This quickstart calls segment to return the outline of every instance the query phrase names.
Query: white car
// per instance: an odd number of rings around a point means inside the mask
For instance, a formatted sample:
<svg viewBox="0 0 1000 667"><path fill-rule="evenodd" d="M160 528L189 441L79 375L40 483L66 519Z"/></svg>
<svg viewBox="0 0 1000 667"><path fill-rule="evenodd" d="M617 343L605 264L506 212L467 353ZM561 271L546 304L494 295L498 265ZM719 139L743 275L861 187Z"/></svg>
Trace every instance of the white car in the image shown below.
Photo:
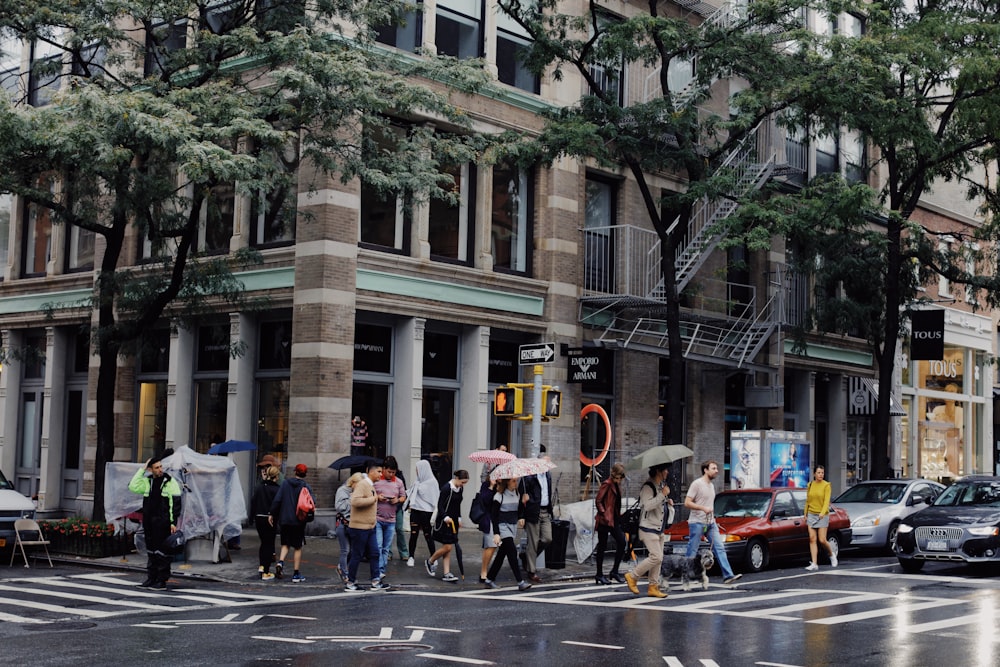
<svg viewBox="0 0 1000 667"><path fill-rule="evenodd" d="M860 482L840 494L832 503L846 510L850 516L853 533L852 546L892 550L895 542L898 524L902 519L917 511L928 507L945 488L942 484L923 479L891 479Z"/></svg>
<svg viewBox="0 0 1000 667"><path fill-rule="evenodd" d="M5 549L12 546L14 542L14 521L23 518L35 518L35 507L33 501L16 491L13 484L0 472L0 549Z"/></svg>

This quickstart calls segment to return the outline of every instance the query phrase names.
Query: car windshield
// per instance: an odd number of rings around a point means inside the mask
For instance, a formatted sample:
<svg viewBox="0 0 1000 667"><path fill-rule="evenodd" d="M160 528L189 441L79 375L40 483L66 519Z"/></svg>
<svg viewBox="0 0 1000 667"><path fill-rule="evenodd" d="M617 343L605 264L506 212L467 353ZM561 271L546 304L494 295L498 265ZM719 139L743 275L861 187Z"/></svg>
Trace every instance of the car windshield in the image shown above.
<svg viewBox="0 0 1000 667"><path fill-rule="evenodd" d="M944 490L934 503L935 506L985 506L1000 507L1000 481L983 481L982 482L960 483L955 484Z"/></svg>
<svg viewBox="0 0 1000 667"><path fill-rule="evenodd" d="M7 489L13 490L14 488L13 484L3 475L2 471L0 471L0 490Z"/></svg>
<svg viewBox="0 0 1000 667"><path fill-rule="evenodd" d="M764 516L770 503L771 493L756 492L722 493L717 496L714 505L714 512L716 517L760 517Z"/></svg>
<svg viewBox="0 0 1000 667"><path fill-rule="evenodd" d="M858 484L839 495L833 502L838 503L870 503L893 504L899 502L902 497L905 488L905 484L875 483L873 484Z"/></svg>

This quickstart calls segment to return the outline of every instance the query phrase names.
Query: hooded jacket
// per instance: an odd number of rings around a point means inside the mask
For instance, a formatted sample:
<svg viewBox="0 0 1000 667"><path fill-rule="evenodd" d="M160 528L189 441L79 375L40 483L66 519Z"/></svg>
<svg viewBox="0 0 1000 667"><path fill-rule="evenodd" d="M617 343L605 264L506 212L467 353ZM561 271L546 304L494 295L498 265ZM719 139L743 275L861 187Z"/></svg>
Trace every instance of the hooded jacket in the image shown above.
<svg viewBox="0 0 1000 667"><path fill-rule="evenodd" d="M304 487L308 489L315 499L315 494L303 478L293 476L285 479L280 486L270 506L270 514L275 517L275 521L280 525L289 525L306 524L297 518L296 513L300 491Z"/></svg>
<svg viewBox="0 0 1000 667"><path fill-rule="evenodd" d="M417 462L416 471L416 480L407 494L410 509L428 512L432 512L436 509L440 492L440 488L434 475L429 461L422 459Z"/></svg>

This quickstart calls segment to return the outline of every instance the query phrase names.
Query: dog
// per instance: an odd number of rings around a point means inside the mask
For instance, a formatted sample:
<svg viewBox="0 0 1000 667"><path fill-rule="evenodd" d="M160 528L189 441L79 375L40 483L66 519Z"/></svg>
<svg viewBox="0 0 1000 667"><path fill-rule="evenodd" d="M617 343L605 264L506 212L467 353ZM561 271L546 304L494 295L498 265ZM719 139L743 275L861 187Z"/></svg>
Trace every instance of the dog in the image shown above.
<svg viewBox="0 0 1000 667"><path fill-rule="evenodd" d="M661 580L666 583L671 577L680 576L683 591L691 591L691 581L701 581L702 590L707 590L709 584L708 571L715 565L714 556L710 551L701 551L693 557L675 554L664 555L661 567Z"/></svg>

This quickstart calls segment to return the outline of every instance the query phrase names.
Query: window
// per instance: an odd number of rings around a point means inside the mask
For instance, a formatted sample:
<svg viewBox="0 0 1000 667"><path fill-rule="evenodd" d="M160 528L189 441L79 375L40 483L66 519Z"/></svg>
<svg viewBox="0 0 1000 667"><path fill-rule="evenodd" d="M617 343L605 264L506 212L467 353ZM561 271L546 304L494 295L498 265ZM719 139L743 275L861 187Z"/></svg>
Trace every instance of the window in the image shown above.
<svg viewBox="0 0 1000 667"><path fill-rule="evenodd" d="M496 16L497 34L496 62L498 70L498 79L503 83L537 94L539 90L539 77L527 69L524 63L524 59L529 51L531 43L525 30L507 14L498 8Z"/></svg>
<svg viewBox="0 0 1000 667"><path fill-rule="evenodd" d="M32 46L31 55L31 66L29 76L29 103L34 106L44 106L50 102L53 94L58 90L62 64L61 33L60 29L52 29L49 33L36 39Z"/></svg>
<svg viewBox="0 0 1000 667"><path fill-rule="evenodd" d="M8 256L9 233L13 202L13 198L11 194L0 193L0 281L2 281L5 274Z"/></svg>
<svg viewBox="0 0 1000 667"><path fill-rule="evenodd" d="M451 193L455 197L455 201L439 198L432 198L429 204L429 224L428 239L432 257L440 259L468 262L471 255L472 233L472 219L474 211L475 177L475 167L468 163L458 166L445 167L444 171L453 177L454 183Z"/></svg>
<svg viewBox="0 0 1000 667"><path fill-rule="evenodd" d="M624 105L624 65L623 61L611 62L594 63L590 65L590 72L595 81L597 91L589 91L595 94L599 92L606 94L610 102ZM599 32L603 33L610 27L619 21L617 17L601 12L597 18Z"/></svg>
<svg viewBox="0 0 1000 667"><path fill-rule="evenodd" d="M257 0L255 9L258 31L262 33L275 32L287 34L303 23L305 19L305 1L273 0Z"/></svg>
<svg viewBox="0 0 1000 667"><path fill-rule="evenodd" d="M21 272L24 277L45 275L51 254L52 219L50 210L36 204L29 203L25 205L24 228L25 232L22 241L22 263Z"/></svg>
<svg viewBox="0 0 1000 667"><path fill-rule="evenodd" d="M66 261L66 271L77 271L90 270L94 268L95 233L75 225L67 225L68 230Z"/></svg>
<svg viewBox="0 0 1000 667"><path fill-rule="evenodd" d="M104 69L107 58L107 50L105 46L94 44L82 48L79 53L72 54L71 67L72 74L76 76L97 78L103 76Z"/></svg>
<svg viewBox="0 0 1000 667"><path fill-rule="evenodd" d="M418 9L412 10L401 14L393 24L376 27L376 41L405 51L414 52L422 45L422 13L419 7L421 0L417 0Z"/></svg>
<svg viewBox="0 0 1000 667"><path fill-rule="evenodd" d="M280 321L267 321L260 324L258 359L258 369L263 370L269 370L290 369L292 337L292 320L282 320Z"/></svg>
<svg viewBox="0 0 1000 667"><path fill-rule="evenodd" d="M836 134L832 132L825 132L816 138L815 147L816 175L830 173L838 173L837 157L838 143Z"/></svg>
<svg viewBox="0 0 1000 667"><path fill-rule="evenodd" d="M853 14L842 14L837 18L836 25L836 33L842 35L849 37L860 38L864 33L864 23L862 18Z"/></svg>
<svg viewBox="0 0 1000 667"><path fill-rule="evenodd" d="M211 188L210 193L203 205L198 247L199 251L211 254L224 254L229 252L229 247L234 228L235 204L235 186L231 183L217 184Z"/></svg>
<svg viewBox="0 0 1000 667"><path fill-rule="evenodd" d="M169 22L165 21L154 24L146 36L146 47L144 67L144 74L148 76L162 72L166 67L166 62L170 53L183 49L186 45L187 23L185 18Z"/></svg>
<svg viewBox="0 0 1000 667"><path fill-rule="evenodd" d="M611 182L588 178L586 184L585 223L585 250L584 289L588 291L605 292L613 292L614 252L612 234L612 227L615 223L615 187Z"/></svg>
<svg viewBox="0 0 1000 667"><path fill-rule="evenodd" d="M844 134L844 138L842 150L842 154L844 165L844 175L847 180L853 182L863 182L865 178L865 146L863 138L860 132L856 130L847 130Z"/></svg>
<svg viewBox="0 0 1000 667"><path fill-rule="evenodd" d="M482 56L482 1L471 2L467 0L438 0L436 20L436 45L438 53L461 59L477 58Z"/></svg>
<svg viewBox="0 0 1000 667"><path fill-rule="evenodd" d="M938 277L938 296L944 298L948 298L952 297L950 280L946 277L939 274ZM951 249L951 240L944 240L938 243L938 253L944 256L949 256Z"/></svg>
<svg viewBox="0 0 1000 667"><path fill-rule="evenodd" d="M137 419L137 453L136 460L145 460L164 449L166 439L168 375L170 352L170 334L168 329L156 329L143 337L138 355L137 378L138 382Z"/></svg>
<svg viewBox="0 0 1000 667"><path fill-rule="evenodd" d="M199 327L197 334L197 344L196 365L194 379L195 403L195 430L192 436L193 448L200 453L205 453L211 444L225 435L228 401L228 372L230 356L230 339L229 326L224 323Z"/></svg>
<svg viewBox="0 0 1000 667"><path fill-rule="evenodd" d="M256 441L259 454L270 453L281 459L287 448L290 414L290 387L289 372L291 363L292 323L290 316L286 319L263 321L259 326L256 380L257 386L257 426Z"/></svg>
<svg viewBox="0 0 1000 667"><path fill-rule="evenodd" d="M296 202L288 186L284 186L268 192L263 192L251 202L252 245L259 247L267 247L291 244L294 240L297 212Z"/></svg>
<svg viewBox="0 0 1000 667"><path fill-rule="evenodd" d="M242 25L246 18L246 9L242 0L210 0L205 16L205 25L215 34L222 34L230 32Z"/></svg>
<svg viewBox="0 0 1000 667"><path fill-rule="evenodd" d="M532 181L530 172L499 164L493 167L491 211L491 249L494 269L506 270L523 273L529 271L531 228Z"/></svg>
<svg viewBox="0 0 1000 667"><path fill-rule="evenodd" d="M383 250L405 251L405 244L410 235L410 212L404 197L397 192L372 184L392 170L389 164L401 140L402 127L377 128L365 143L366 167L372 171L369 177L362 176L359 238L361 243Z"/></svg>
<svg viewBox="0 0 1000 667"><path fill-rule="evenodd" d="M22 49L20 40L15 37L0 37L0 91L11 99L17 99L19 92L19 78Z"/></svg>

